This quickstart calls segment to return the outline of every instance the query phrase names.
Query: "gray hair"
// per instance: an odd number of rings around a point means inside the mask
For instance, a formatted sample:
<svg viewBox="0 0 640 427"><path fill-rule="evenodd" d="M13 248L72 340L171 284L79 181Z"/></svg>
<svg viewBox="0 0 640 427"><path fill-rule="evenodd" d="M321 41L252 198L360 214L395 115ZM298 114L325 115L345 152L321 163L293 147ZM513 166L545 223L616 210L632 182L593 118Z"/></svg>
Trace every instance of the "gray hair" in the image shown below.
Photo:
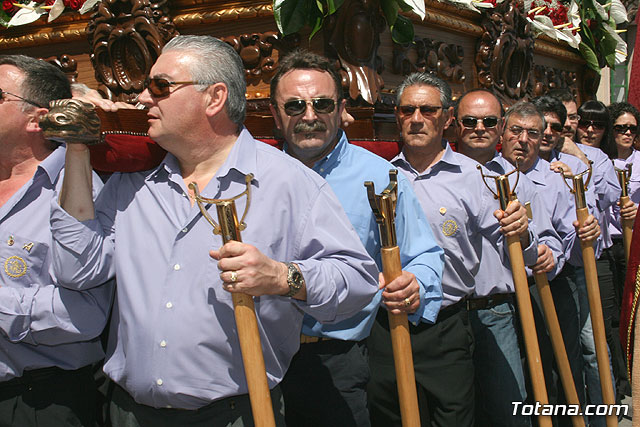
<svg viewBox="0 0 640 427"><path fill-rule="evenodd" d="M210 85L216 83L224 83L228 90L228 97L225 105L229 119L240 127L244 123L246 112L246 83L244 73L244 67L241 59L237 52L228 44L216 38L209 36L182 35L174 37L163 47L163 53L171 51L186 51L195 59L189 67L192 80L204 83L196 86L196 90L203 91Z"/></svg>
<svg viewBox="0 0 640 427"><path fill-rule="evenodd" d="M416 72L408 76L396 89L396 105L400 105L400 99L405 89L412 86L426 86L435 87L440 93L440 98L443 109L447 109L452 106L452 91L447 82L431 74Z"/></svg>
<svg viewBox="0 0 640 427"><path fill-rule="evenodd" d="M544 132L546 128L546 121L542 112L533 103L524 101L520 101L508 108L506 112L504 117L505 129L510 117L514 115L524 118L529 117L535 116L540 118L542 123L542 132Z"/></svg>

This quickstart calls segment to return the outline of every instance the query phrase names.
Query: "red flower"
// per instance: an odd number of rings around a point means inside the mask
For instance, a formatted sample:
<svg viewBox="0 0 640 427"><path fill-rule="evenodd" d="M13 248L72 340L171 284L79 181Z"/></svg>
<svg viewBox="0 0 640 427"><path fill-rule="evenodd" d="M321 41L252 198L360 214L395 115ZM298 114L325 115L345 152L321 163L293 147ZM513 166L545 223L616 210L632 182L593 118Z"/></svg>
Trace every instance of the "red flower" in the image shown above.
<svg viewBox="0 0 640 427"><path fill-rule="evenodd" d="M70 5L70 8L73 10L79 10L82 6L84 2L84 0L71 0L69 1Z"/></svg>
<svg viewBox="0 0 640 427"><path fill-rule="evenodd" d="M13 0L3 0L2 5L3 11L10 15L14 13L12 12L15 12L15 7L13 4Z"/></svg>
<svg viewBox="0 0 640 427"><path fill-rule="evenodd" d="M55 2L55 0L45 0L45 5L48 6L52 6Z"/></svg>

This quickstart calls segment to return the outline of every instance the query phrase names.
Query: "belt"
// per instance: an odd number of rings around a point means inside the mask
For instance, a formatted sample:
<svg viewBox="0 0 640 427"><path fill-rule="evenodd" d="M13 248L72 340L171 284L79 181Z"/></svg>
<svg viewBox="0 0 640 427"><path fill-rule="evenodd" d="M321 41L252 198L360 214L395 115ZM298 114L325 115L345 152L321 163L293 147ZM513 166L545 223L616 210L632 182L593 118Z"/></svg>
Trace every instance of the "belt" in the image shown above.
<svg viewBox="0 0 640 427"><path fill-rule="evenodd" d="M301 333L300 338L300 344L316 343L319 342L332 340L332 338L325 337L309 336Z"/></svg>
<svg viewBox="0 0 640 427"><path fill-rule="evenodd" d="M464 298L457 302L449 306L440 309L436 322L440 322L456 314L462 310L466 310L467 308L466 302L467 300L465 296Z"/></svg>
<svg viewBox="0 0 640 427"><path fill-rule="evenodd" d="M41 383L58 378L62 376L70 376L84 374L92 375L91 364L82 368L75 370L64 370L58 367L52 367L30 370L25 370L21 377L15 377L7 381L0 382L0 390L8 388L23 387L29 388L35 384Z"/></svg>
<svg viewBox="0 0 640 427"><path fill-rule="evenodd" d="M501 304L508 302L513 303L513 293L502 293L498 294L494 294L484 297L467 299L466 302L467 310L476 310L489 309Z"/></svg>

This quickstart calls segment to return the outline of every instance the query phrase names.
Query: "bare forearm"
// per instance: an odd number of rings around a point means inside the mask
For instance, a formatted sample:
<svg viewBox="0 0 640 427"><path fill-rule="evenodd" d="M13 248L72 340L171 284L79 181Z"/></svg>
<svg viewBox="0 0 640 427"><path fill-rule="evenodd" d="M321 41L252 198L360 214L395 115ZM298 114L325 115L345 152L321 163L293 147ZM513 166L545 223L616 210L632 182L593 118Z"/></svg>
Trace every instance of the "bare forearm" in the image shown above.
<svg viewBox="0 0 640 427"><path fill-rule="evenodd" d="M90 220L95 218L92 189L92 170L90 162L90 153L87 146L75 144L68 146L66 154L65 173L59 200L60 205L66 212L80 221Z"/></svg>

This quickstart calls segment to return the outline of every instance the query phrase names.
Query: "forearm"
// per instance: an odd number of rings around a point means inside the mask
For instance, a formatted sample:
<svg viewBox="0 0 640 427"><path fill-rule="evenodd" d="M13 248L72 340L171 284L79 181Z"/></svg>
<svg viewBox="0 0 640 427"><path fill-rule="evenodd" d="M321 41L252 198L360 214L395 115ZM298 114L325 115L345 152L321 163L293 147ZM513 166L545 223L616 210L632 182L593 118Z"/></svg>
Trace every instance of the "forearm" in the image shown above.
<svg viewBox="0 0 640 427"><path fill-rule="evenodd" d="M62 187L60 192L59 201L61 207L72 216L80 221L90 220L95 218L93 199L92 182L93 180L89 149L85 145L75 144L68 147L66 152L65 169L65 173Z"/></svg>

